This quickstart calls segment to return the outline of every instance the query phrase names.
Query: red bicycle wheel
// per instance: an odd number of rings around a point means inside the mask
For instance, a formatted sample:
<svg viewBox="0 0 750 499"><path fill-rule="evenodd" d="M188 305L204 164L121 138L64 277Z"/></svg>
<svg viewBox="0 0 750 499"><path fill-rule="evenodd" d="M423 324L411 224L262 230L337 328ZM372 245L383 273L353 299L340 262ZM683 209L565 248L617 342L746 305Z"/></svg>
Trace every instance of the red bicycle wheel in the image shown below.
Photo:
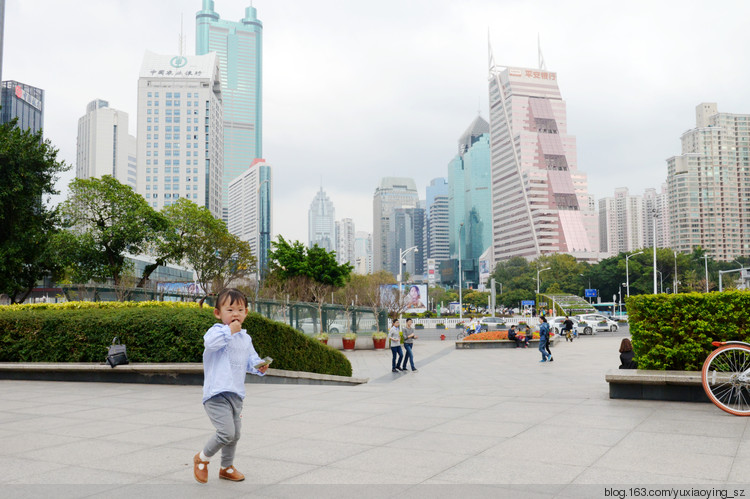
<svg viewBox="0 0 750 499"><path fill-rule="evenodd" d="M726 412L738 416L750 416L750 373L746 374L750 369L750 346L742 344L727 344L713 351L705 361L702 370L702 382L704 390L711 401L718 407Z"/></svg>

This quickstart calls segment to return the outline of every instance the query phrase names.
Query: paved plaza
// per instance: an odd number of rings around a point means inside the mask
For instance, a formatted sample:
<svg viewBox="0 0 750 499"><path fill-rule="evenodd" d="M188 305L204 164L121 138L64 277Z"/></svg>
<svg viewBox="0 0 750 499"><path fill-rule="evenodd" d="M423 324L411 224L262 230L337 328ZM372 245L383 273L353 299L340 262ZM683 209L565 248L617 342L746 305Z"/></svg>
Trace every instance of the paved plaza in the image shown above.
<svg viewBox="0 0 750 499"><path fill-rule="evenodd" d="M218 480L219 456L210 463L208 485L199 485L192 476L192 458L214 431L201 406L201 386L15 381L0 381L0 497L480 497L617 497L607 487L714 487L750 483L750 435L747 418L732 417L709 404L610 400L603 373L618 366L618 347L622 334L606 334L560 343L553 349L554 363L539 363L539 352L532 349L456 350L450 341L418 341L414 348L418 373L391 374L390 351L347 351L355 376L370 378L367 384L352 387L262 384L247 384L243 431L235 464L248 478L242 483Z"/></svg>

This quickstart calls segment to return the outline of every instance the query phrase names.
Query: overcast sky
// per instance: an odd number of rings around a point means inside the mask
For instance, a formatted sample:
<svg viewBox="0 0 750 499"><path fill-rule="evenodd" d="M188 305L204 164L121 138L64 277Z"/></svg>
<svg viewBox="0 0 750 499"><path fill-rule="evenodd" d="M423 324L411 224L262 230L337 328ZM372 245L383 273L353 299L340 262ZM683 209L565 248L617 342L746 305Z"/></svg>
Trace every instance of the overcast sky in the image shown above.
<svg viewBox="0 0 750 499"><path fill-rule="evenodd" d="M321 183L335 205L337 219L352 217L357 230L372 231L372 195L382 176L414 177L422 199L430 179L447 176L447 164L457 152L457 139L478 113L488 120L487 71L487 37L489 32L497 64L536 67L538 33L548 70L555 71L568 111L568 132L577 137L578 167L588 175L589 189L597 198L612 196L615 187L627 186L633 195L666 181L666 158L680 153L680 134L695 126L695 106L701 102L717 102L720 112L750 113L750 65L745 57L750 43L750 1L634 1L424 0L376 1L344 0L254 0L264 30L263 105L263 151L274 172L274 233L307 242L307 210ZM72 3L49 0L7 0L2 78L16 80L45 89L45 133L73 169L57 183L64 196L74 175L77 123L89 101L99 97L130 114L131 133L135 135L137 79L144 52L176 53L182 13L188 54L195 51L195 17L202 0L80 0ZM223 19L240 21L250 0L215 0L215 8Z"/></svg>

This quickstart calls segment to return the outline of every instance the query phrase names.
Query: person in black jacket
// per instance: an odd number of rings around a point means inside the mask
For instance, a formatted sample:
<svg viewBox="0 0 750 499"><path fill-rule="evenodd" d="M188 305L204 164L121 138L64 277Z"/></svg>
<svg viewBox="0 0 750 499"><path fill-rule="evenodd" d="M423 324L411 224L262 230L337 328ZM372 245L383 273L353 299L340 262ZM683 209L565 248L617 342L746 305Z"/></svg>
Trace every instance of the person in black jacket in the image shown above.
<svg viewBox="0 0 750 499"><path fill-rule="evenodd" d="M621 369L637 369L637 364L634 358L634 353L631 341L627 338L624 338L621 343L619 351L620 355L621 365L618 367Z"/></svg>
<svg viewBox="0 0 750 499"><path fill-rule="evenodd" d="M513 340L516 344L516 348L520 348L523 344L524 343L524 339L522 336L518 335L514 325L511 325L511 326L508 332L507 337L509 340Z"/></svg>

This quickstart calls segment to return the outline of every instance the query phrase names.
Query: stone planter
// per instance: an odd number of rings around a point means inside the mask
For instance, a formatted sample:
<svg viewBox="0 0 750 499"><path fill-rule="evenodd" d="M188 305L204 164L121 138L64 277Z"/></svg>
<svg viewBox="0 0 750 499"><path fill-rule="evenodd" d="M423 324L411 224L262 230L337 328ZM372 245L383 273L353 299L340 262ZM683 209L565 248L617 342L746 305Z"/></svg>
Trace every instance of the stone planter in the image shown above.
<svg viewBox="0 0 750 499"><path fill-rule="evenodd" d="M345 350L355 350L356 338L352 339L342 338L343 348Z"/></svg>
<svg viewBox="0 0 750 499"><path fill-rule="evenodd" d="M436 327L436 329L446 329L445 324L437 324Z"/></svg>
<svg viewBox="0 0 750 499"><path fill-rule="evenodd" d="M374 349L379 350L385 350L386 338L373 338Z"/></svg>

